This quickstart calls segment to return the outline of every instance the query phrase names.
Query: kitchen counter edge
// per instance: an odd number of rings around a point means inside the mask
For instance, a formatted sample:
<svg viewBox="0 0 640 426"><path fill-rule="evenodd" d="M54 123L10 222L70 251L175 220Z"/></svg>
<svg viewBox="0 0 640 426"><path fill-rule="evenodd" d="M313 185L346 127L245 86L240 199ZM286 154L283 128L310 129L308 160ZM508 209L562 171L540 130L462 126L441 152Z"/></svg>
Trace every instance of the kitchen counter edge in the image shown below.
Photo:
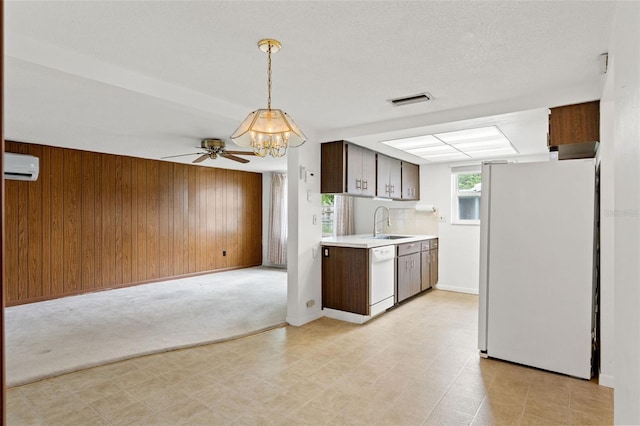
<svg viewBox="0 0 640 426"><path fill-rule="evenodd" d="M371 235L365 234L355 235L333 237L326 237L321 239L321 246L347 247L356 248L371 248L408 243L438 238L436 235L403 235L404 238L390 240L384 239L374 239Z"/></svg>

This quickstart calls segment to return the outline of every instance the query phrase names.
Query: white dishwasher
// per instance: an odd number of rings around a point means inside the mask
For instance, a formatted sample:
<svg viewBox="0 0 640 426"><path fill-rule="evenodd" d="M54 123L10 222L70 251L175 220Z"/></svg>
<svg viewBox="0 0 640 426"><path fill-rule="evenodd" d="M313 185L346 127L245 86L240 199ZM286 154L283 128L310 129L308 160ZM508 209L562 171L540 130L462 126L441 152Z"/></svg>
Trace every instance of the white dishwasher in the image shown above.
<svg viewBox="0 0 640 426"><path fill-rule="evenodd" d="M394 305L395 287L395 245L370 248L369 259L369 273L370 287L369 292L370 312L370 316L378 315Z"/></svg>

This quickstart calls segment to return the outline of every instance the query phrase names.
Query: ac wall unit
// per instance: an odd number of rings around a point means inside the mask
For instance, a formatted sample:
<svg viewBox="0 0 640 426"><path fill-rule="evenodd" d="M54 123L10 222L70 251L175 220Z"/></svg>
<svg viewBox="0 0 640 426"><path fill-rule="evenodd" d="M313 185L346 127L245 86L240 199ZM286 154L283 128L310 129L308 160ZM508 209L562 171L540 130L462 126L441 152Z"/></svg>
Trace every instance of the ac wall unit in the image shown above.
<svg viewBox="0 0 640 426"><path fill-rule="evenodd" d="M18 154L5 152L4 155L4 178L14 180L33 181L37 180L39 172L39 158L31 155Z"/></svg>

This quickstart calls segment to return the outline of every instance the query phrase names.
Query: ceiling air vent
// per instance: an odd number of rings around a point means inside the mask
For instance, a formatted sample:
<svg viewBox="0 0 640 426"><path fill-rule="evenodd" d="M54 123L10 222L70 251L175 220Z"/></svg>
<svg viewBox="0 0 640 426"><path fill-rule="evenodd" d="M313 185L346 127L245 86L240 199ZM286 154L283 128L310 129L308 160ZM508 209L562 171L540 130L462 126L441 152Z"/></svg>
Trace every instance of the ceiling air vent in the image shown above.
<svg viewBox="0 0 640 426"><path fill-rule="evenodd" d="M388 100L392 105L397 106L415 103L429 101L434 97L432 95L426 92L424 92L419 94L398 98Z"/></svg>

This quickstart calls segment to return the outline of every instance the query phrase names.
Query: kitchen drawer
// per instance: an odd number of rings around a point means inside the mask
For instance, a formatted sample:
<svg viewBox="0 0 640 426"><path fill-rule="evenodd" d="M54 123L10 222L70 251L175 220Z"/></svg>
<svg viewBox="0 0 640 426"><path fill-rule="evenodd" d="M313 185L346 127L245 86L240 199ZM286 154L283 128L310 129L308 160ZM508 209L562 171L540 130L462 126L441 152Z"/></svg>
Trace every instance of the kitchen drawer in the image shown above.
<svg viewBox="0 0 640 426"><path fill-rule="evenodd" d="M426 251L430 249L430 241L432 240L423 240L425 241L420 241L421 245L421 251Z"/></svg>
<svg viewBox="0 0 640 426"><path fill-rule="evenodd" d="M418 241L417 242L407 243L397 245L397 256L401 256L420 252L421 250L421 243L422 242Z"/></svg>
<svg viewBox="0 0 640 426"><path fill-rule="evenodd" d="M439 239L435 238L428 241L430 241L430 249L437 249L438 247L438 240Z"/></svg>

